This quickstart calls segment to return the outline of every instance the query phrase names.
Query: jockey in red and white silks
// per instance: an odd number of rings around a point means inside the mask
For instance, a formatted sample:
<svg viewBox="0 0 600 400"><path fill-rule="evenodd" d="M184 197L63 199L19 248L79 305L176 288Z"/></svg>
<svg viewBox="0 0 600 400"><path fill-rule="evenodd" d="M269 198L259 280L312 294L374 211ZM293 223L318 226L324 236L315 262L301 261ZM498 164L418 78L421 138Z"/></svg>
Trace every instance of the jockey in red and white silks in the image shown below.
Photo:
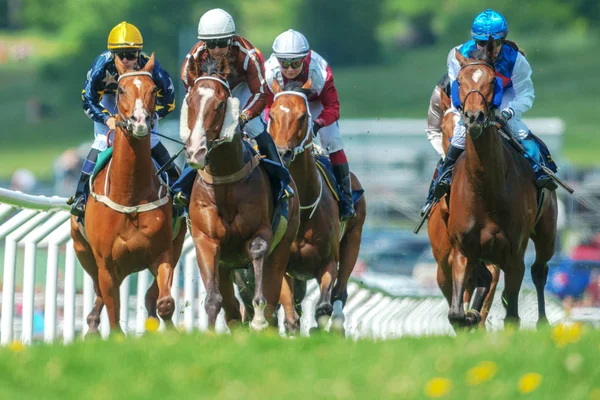
<svg viewBox="0 0 600 400"><path fill-rule="evenodd" d="M342 221L352 218L355 214L353 203L351 185L348 162L346 157L338 123L340 115L340 107L338 95L334 82L332 70L325 59L309 47L309 42L302 33L290 29L279 35L275 40L273 46L273 53L265 63L265 72L266 82L270 90L268 94L267 106L265 110L266 116L274 100L273 83L275 79L283 89L291 80L303 84L312 79L311 92L308 98L310 114L314 116L312 130L315 137L319 137L322 146L329 155L333 168L334 174L340 185L342 197L340 204L340 217Z"/></svg>

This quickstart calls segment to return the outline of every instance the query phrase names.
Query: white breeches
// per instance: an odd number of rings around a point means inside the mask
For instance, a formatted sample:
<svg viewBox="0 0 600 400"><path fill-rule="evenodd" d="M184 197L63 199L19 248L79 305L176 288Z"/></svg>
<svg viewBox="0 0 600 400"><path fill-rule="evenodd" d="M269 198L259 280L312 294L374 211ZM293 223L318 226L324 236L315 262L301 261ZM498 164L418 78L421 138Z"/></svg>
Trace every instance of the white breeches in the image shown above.
<svg viewBox="0 0 600 400"><path fill-rule="evenodd" d="M318 132L317 136L323 149L329 154L331 154L344 148L343 142L340 131L338 121L337 121L332 124L321 128ZM320 101L316 100L309 103L310 112L314 121L316 119L323 109L323 107Z"/></svg>

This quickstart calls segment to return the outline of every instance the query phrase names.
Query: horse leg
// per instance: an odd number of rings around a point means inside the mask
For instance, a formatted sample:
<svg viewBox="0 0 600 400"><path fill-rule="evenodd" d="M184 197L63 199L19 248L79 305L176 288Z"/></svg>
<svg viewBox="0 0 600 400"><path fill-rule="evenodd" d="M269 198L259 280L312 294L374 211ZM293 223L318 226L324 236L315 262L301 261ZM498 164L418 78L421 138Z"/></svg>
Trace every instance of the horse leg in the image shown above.
<svg viewBox="0 0 600 400"><path fill-rule="evenodd" d="M481 311L481 321L479 327L481 328L485 328L486 320L492 305L498 283L499 279L500 270L496 265L490 264L486 266L491 275L491 281L489 290L483 302L483 305Z"/></svg>
<svg viewBox="0 0 600 400"><path fill-rule="evenodd" d="M320 329L324 329L329 319L333 312L333 307L331 302L332 294L333 284L337 277L337 261L334 259L327 262L323 269L319 280L320 292L320 297L315 308L315 319Z"/></svg>
<svg viewBox="0 0 600 400"><path fill-rule="evenodd" d="M453 327L462 327L478 323L477 315L473 313L468 313L465 316L464 303L464 297L465 285L468 278L473 267L473 262L468 260L457 248L456 250L452 265L452 296L448 318Z"/></svg>
<svg viewBox="0 0 600 400"><path fill-rule="evenodd" d="M162 255L158 268L156 279L159 293L158 296L158 300L156 303L157 313L164 322L166 327L170 328L174 327L172 319L175 309L175 302L171 294L171 290L174 273L174 266L172 262L172 255L170 251Z"/></svg>
<svg viewBox="0 0 600 400"><path fill-rule="evenodd" d="M157 302L159 294L159 290L158 285L156 278L155 278L152 284L148 289L145 296L145 304L148 315L149 318L153 318L158 319L157 310Z"/></svg>
<svg viewBox="0 0 600 400"><path fill-rule="evenodd" d="M508 323L517 325L521 322L518 313L518 297L524 274L524 265L523 256L515 258L517 259L509 263L511 269L504 269L505 275L505 286L502 297L506 308L506 313L505 324Z"/></svg>
<svg viewBox="0 0 600 400"><path fill-rule="evenodd" d="M219 286L220 292L222 296L222 305L225 311L225 318L227 325L230 329L230 330L240 325L242 319L239 302L235 296L233 282L231 278L231 273L225 273L220 275Z"/></svg>
<svg viewBox="0 0 600 400"><path fill-rule="evenodd" d="M536 288L538 305L538 316L537 327L548 324L545 307L544 288L547 280L548 270L547 262L553 257L555 251L556 231L556 213L549 212L545 212L536 225L535 232L531 237L534 243L536 252L536 258L531 267L531 273L532 279Z"/></svg>
<svg viewBox="0 0 600 400"><path fill-rule="evenodd" d="M306 296L307 288L307 282L299 279L292 279L293 284L294 306L297 313L300 318L303 314L302 307L302 302Z"/></svg>
<svg viewBox="0 0 600 400"><path fill-rule="evenodd" d="M300 326L300 318L295 306L294 279L286 274L283 279L281 288L280 301L284 309L285 317L285 324L286 332L291 335L295 335L298 333Z"/></svg>
<svg viewBox="0 0 600 400"><path fill-rule="evenodd" d="M104 261L99 263L98 271L99 285L102 297L107 309L111 329L111 333L122 332L119 319L120 317L120 304L119 283L112 272L112 265L109 263Z"/></svg>
<svg viewBox="0 0 600 400"><path fill-rule="evenodd" d="M104 306L104 302L102 298L97 276L96 274L94 281L95 301L92 309L87 317L88 331L85 335L95 335L99 333L98 329L100 322L100 318L101 312Z"/></svg>
<svg viewBox="0 0 600 400"><path fill-rule="evenodd" d="M270 232L264 232L257 234L249 243L247 248L249 256L253 264L255 280L255 289L254 296L252 301L255 314L249 326L254 330L259 331L264 330L269 324L265 318L265 310L267 306L267 301L264 294L263 283L264 285L264 264L270 248L271 236ZM277 291L277 299L280 293L280 288ZM282 284L280 280L279 285Z"/></svg>
<svg viewBox="0 0 600 400"><path fill-rule="evenodd" d="M343 313L343 309L346 303L348 297L347 288L348 281L356 264L359 252L362 234L362 230L364 221L364 212L357 212L357 214L363 218L355 223L345 234L340 244L339 250L340 254L339 269L337 280L334 287L332 296L333 300L332 329L340 332L344 329L345 317Z"/></svg>
<svg viewBox="0 0 600 400"><path fill-rule="evenodd" d="M252 303L254 288L254 274L252 268L245 268L247 269L235 270L234 274L235 278L235 283L238 287L239 295L242 300L243 305L242 322L247 323L253 318L254 314Z"/></svg>
<svg viewBox="0 0 600 400"><path fill-rule="evenodd" d="M483 307L484 301L488 294L491 286L492 279L492 275L485 264L482 262L478 262L473 271L472 279L475 285L474 290L471 306L471 308L481 313Z"/></svg>
<svg viewBox="0 0 600 400"><path fill-rule="evenodd" d="M203 235L194 238L196 254L202 280L207 291L205 303L205 308L208 318L208 329L214 331L217 317L221 309L223 299L219 289L218 280L219 282L219 270L220 248L217 242L209 239Z"/></svg>

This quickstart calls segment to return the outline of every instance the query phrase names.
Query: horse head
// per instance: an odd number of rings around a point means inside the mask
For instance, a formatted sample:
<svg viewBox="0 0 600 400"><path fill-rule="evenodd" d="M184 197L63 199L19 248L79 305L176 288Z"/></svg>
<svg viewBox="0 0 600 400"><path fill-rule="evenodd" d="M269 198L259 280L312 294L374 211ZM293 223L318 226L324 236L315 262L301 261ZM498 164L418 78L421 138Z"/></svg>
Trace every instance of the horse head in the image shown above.
<svg viewBox="0 0 600 400"><path fill-rule="evenodd" d="M462 68L457 77L455 85L458 85L458 92L452 95L460 102L463 120L466 127L473 139L477 139L482 133L484 129L493 123L494 106L499 106L497 99L501 99L502 94L498 93L494 62L495 41L490 36L484 49L477 50L471 53L469 60L460 53L456 51L456 58Z"/></svg>
<svg viewBox="0 0 600 400"><path fill-rule="evenodd" d="M154 64L154 52L144 67L140 71L132 70L127 70L119 57L115 57L115 65L119 75L116 99L118 109L117 126L121 127L126 135L138 139L146 137L152 131L156 96L158 89L153 80L152 75Z"/></svg>
<svg viewBox="0 0 600 400"><path fill-rule="evenodd" d="M208 157L211 151L221 144L231 142L238 131L238 119L240 111L240 104L238 99L231 97L231 93L227 79L232 73L225 57L220 60L210 60L205 63L200 71L196 72L196 63L190 63L190 71L195 80L184 100L181 113L180 133L181 139L186 143L187 161L190 166L196 169L204 169L208 162Z"/></svg>
<svg viewBox="0 0 600 400"><path fill-rule="evenodd" d="M273 138L284 163L287 167L294 160L295 156L301 153L306 149L312 146L312 123L308 101L312 82L309 78L308 81L303 85L297 82L291 81L282 89L276 80L273 80L274 102L270 109L269 116L269 132Z"/></svg>

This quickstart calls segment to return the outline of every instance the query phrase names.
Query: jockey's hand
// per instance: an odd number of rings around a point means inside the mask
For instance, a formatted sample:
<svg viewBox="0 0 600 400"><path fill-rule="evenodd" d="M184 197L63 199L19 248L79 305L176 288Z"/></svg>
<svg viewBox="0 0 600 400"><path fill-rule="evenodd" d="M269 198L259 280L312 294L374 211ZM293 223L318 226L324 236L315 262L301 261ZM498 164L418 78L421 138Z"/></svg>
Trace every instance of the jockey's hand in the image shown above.
<svg viewBox="0 0 600 400"><path fill-rule="evenodd" d="M244 112L243 112L239 115L238 122L240 131L244 131L243 130L248 121L248 115Z"/></svg>
<svg viewBox="0 0 600 400"><path fill-rule="evenodd" d="M317 120L316 119L313 123L313 136L316 137L318 132L323 126L321 122Z"/></svg>
<svg viewBox="0 0 600 400"><path fill-rule="evenodd" d="M502 117L506 120L505 121L511 120L510 119L515 116L515 112L512 108L508 107L504 109L503 109L501 113Z"/></svg>
<svg viewBox="0 0 600 400"><path fill-rule="evenodd" d="M109 130L115 130L116 126L116 119L113 117L111 117L106 120L106 125L108 126Z"/></svg>

